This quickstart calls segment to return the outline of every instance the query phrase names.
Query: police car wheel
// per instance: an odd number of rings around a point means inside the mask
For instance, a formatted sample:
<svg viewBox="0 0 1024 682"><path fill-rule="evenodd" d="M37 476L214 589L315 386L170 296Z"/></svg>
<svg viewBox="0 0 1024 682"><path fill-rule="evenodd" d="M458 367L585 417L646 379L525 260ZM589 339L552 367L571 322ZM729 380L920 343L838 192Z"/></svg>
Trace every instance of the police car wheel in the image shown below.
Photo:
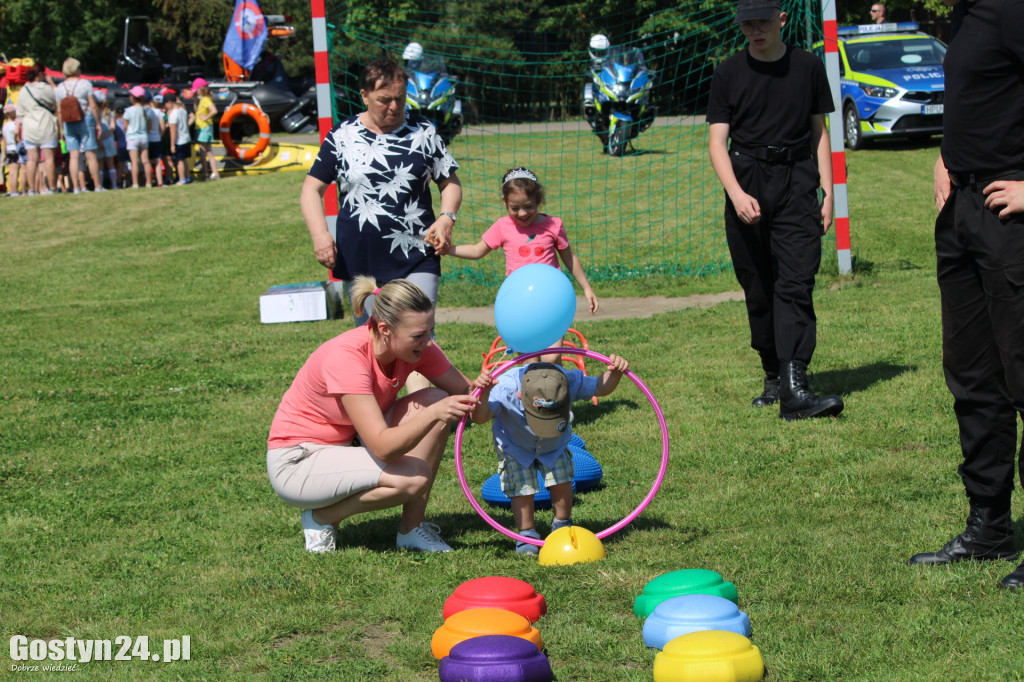
<svg viewBox="0 0 1024 682"><path fill-rule="evenodd" d="M843 116L845 141L847 147L853 150L864 148L864 139L861 133L860 119L855 106L849 103L844 109L844 118Z"/></svg>

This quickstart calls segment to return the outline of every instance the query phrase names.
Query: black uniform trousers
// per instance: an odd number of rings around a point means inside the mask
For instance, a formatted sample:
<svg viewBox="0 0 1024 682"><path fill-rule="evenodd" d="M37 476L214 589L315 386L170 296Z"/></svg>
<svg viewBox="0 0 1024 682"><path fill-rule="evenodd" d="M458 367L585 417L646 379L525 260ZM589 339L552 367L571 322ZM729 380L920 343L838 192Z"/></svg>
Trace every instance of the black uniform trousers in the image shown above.
<svg viewBox="0 0 1024 682"><path fill-rule="evenodd" d="M770 162L733 150L729 154L734 172L741 187L758 201L761 211L761 221L750 226L740 220L731 201L726 197L725 216L726 236L737 280L744 290L751 336L751 346L759 353L765 373L778 373L779 361L797 360L809 365L816 346L816 317L813 305L813 290L821 259L822 220L817 191L821 182L815 160L809 157L795 162Z"/></svg>
<svg viewBox="0 0 1024 682"><path fill-rule="evenodd" d="M954 409L959 427L963 460L959 469L967 494L972 498L1005 498L1013 490L1014 454L1017 447L1017 414L1024 414L1024 216L1017 214L1004 221L985 207L983 190L991 178L972 183L970 176L959 177L935 224L938 281L941 295L943 339L943 365L946 383L954 398ZM1024 180L1024 171L1007 175L1005 179ZM1024 482L1024 446L1019 454Z"/></svg>

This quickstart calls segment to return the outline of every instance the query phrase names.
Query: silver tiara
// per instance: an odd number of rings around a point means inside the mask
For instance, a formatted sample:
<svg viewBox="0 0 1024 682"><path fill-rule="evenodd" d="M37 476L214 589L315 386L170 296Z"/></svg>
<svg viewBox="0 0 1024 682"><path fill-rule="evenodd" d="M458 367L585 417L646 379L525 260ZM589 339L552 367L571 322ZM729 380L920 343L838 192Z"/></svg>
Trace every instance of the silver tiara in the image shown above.
<svg viewBox="0 0 1024 682"><path fill-rule="evenodd" d="M515 168L507 174L503 182L503 185L514 179L522 178L531 180L535 182L538 182L537 176L527 169L523 168Z"/></svg>

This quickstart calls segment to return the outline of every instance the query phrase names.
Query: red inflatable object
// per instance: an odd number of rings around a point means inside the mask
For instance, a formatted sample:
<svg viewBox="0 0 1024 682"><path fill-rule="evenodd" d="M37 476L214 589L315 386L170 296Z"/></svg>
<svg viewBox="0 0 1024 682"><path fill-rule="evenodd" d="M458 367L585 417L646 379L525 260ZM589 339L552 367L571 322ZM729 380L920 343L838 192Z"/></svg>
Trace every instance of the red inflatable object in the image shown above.
<svg viewBox="0 0 1024 682"><path fill-rule="evenodd" d="M543 595L538 594L530 584L521 580L505 577L482 577L463 582L446 601L443 607L442 615L446 620L452 615L464 610L480 608L499 608L516 613L528 619L531 623L536 621L546 613L546 601Z"/></svg>

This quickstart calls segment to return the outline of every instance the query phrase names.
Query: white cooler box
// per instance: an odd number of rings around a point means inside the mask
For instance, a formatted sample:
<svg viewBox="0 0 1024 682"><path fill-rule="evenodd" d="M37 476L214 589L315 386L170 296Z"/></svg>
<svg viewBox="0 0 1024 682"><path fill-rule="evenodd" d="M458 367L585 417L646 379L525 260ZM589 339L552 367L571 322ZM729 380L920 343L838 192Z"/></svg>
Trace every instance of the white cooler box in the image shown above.
<svg viewBox="0 0 1024 682"><path fill-rule="evenodd" d="M328 282L308 282L306 283L279 285L273 286L260 296L260 318L262 323L273 323L323 320L335 317L335 313L340 309L340 300Z"/></svg>

